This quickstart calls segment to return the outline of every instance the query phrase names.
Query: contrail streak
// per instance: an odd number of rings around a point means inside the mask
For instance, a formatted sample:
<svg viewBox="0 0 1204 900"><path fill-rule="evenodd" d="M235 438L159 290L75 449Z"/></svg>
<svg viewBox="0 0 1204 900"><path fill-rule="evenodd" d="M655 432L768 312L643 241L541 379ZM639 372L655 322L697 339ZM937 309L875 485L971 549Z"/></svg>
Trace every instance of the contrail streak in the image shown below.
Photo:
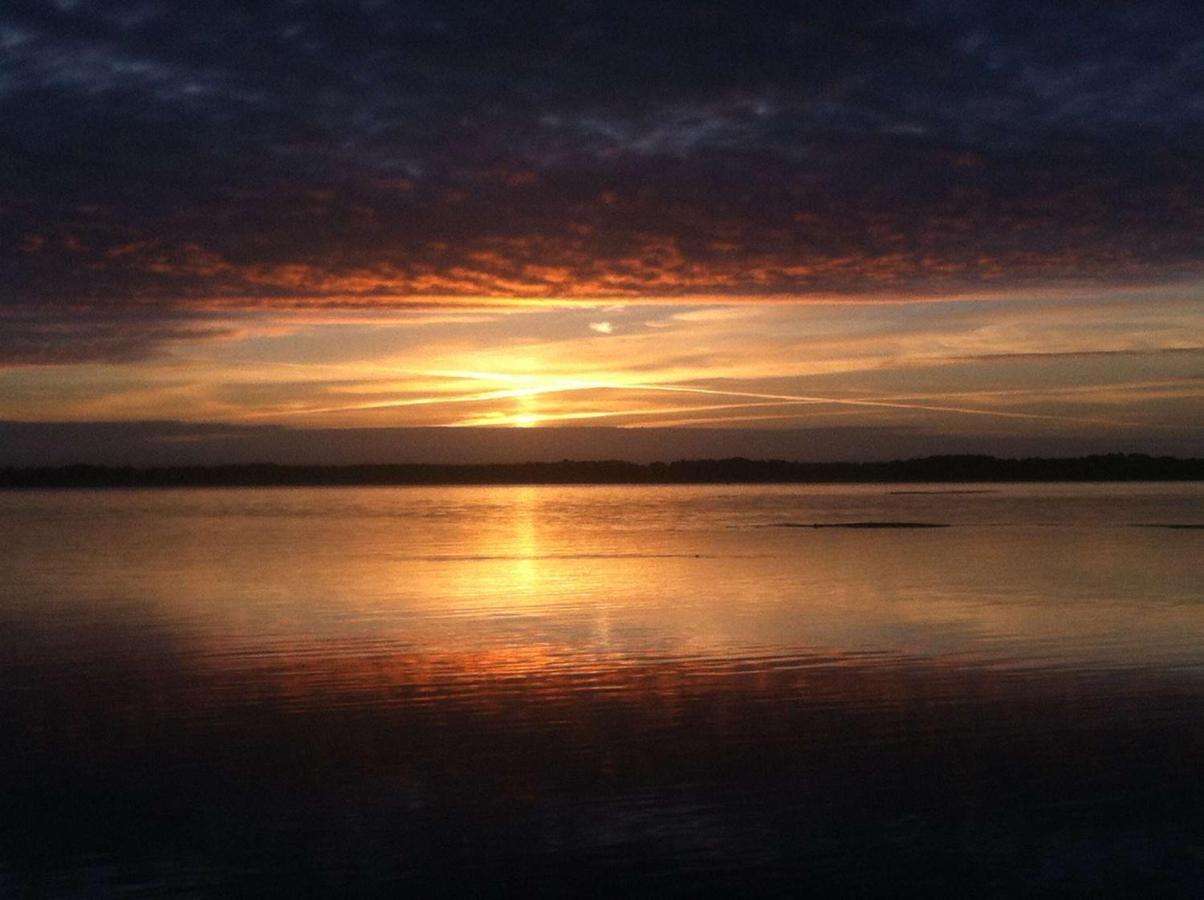
<svg viewBox="0 0 1204 900"><path fill-rule="evenodd" d="M674 385L637 383L614 384L575 380L562 381L565 390L598 389L671 392L765 400L775 400L793 404L833 404L851 406L927 411L1028 420L1088 422L1098 424L1122 425L1126 423L1108 419L1032 413L1009 412L956 406L904 403L883 399L857 399L725 390ZM495 375L487 373L428 372L427 375L442 375L479 380L494 378L501 380L519 380L520 376Z"/></svg>
<svg viewBox="0 0 1204 900"><path fill-rule="evenodd" d="M488 372L435 370L404 373L420 376L474 381L515 382L528 386L442 397L425 397L280 411L273 414L303 415L377 410L456 403L469 403L589 390L629 391L675 393L776 402L763 405L808 405L829 404L842 406L946 413L1008 419L1103 424L1122 426L1138 424L1104 418L1002 411L971 407L901 402L901 398L887 397L860 399L813 395L728 390L681 385L635 382L609 382L578 379L556 379L544 384L530 384L532 377ZM538 417L542 421L560 418L604 418L636 414L630 410L559 416L554 414ZM479 420L469 420L476 424L487 424ZM1150 423L1139 423L1148 428Z"/></svg>
<svg viewBox="0 0 1204 900"><path fill-rule="evenodd" d="M673 407L659 407L646 409L594 411L584 411L564 413L531 414L539 423L614 417L656 416L679 413L773 407L780 407L787 404L777 401L766 401L762 402L715 404ZM466 419L453 423L449 427L501 426L513 424L519 416L510 415L493 418L482 416Z"/></svg>

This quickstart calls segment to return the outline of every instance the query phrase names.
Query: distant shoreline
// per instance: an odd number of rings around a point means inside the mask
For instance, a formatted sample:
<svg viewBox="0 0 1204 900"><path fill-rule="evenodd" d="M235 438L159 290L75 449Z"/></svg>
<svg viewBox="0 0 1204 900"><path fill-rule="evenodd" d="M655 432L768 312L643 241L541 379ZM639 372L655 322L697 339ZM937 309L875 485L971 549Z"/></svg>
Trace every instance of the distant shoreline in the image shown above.
<svg viewBox="0 0 1204 900"><path fill-rule="evenodd" d="M1111 454L1066 458L1005 459L975 455L939 456L883 462L792 462L780 460L705 459L643 464L613 460L544 462L510 464L280 465L271 463L203 466L133 467L81 465L0 468L0 489L79 488L274 487L445 485L630 484L750 484L899 483L1142 482L1204 480L1204 458L1155 457L1141 454Z"/></svg>

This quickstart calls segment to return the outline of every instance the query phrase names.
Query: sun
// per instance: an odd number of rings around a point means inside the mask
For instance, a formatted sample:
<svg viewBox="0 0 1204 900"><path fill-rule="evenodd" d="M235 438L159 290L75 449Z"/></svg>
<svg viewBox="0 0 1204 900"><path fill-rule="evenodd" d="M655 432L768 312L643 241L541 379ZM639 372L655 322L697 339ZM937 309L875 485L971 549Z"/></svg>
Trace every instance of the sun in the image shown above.
<svg viewBox="0 0 1204 900"><path fill-rule="evenodd" d="M526 413L514 415L510 420L510 424L514 427L523 428L531 428L536 427L542 422L542 416L535 414Z"/></svg>

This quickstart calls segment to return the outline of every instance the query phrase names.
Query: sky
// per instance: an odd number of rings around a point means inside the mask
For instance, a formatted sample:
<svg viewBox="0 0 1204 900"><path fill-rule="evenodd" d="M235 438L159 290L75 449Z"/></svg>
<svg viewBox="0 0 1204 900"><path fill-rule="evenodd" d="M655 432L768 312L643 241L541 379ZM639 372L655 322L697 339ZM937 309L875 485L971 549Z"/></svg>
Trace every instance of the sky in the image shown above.
<svg viewBox="0 0 1204 900"><path fill-rule="evenodd" d="M256 458L337 461L744 455L862 459L945 452L1057 453L1128 451L1204 454L1204 21L1195 2L852 2L832 3L604 2L111 2L6 0L0 17L0 462Z"/></svg>

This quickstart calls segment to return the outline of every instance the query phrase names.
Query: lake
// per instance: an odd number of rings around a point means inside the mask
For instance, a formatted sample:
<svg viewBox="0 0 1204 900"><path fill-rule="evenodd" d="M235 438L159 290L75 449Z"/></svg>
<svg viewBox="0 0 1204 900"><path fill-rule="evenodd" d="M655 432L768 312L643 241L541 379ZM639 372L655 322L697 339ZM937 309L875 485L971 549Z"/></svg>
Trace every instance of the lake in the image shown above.
<svg viewBox="0 0 1204 900"><path fill-rule="evenodd" d="M4 492L0 503L0 896L422 895L836 896L1204 895L1204 530L1204 503L1203 484L432 487ZM886 523L948 527L810 527Z"/></svg>

